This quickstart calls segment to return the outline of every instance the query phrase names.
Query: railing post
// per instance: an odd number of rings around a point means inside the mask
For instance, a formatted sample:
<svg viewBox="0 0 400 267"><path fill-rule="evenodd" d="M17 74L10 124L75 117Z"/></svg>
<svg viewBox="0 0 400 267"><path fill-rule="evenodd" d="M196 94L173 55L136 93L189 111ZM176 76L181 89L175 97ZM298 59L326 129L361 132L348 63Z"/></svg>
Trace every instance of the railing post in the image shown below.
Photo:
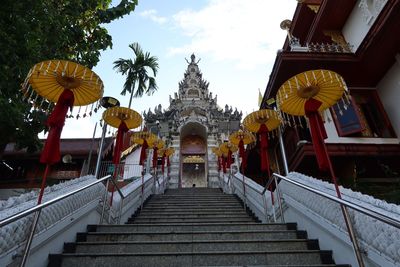
<svg viewBox="0 0 400 267"><path fill-rule="evenodd" d="M143 209L144 195L144 173L145 175L144 169L144 165L142 169L141 189L141 210Z"/></svg>
<svg viewBox="0 0 400 267"><path fill-rule="evenodd" d="M102 153L103 148L104 144L104 140L106 132L107 126L108 125L104 122L102 134L98 156L96 164L95 175L96 178L98 178L98 176L100 165Z"/></svg>
<svg viewBox="0 0 400 267"><path fill-rule="evenodd" d="M41 209L39 209L39 210L35 212L34 219L31 228L25 247L24 252L20 266L23 267L24 267L29 256L30 250L30 249L34 235L38 222L41 213Z"/></svg>
<svg viewBox="0 0 400 267"><path fill-rule="evenodd" d="M266 224L268 222L268 218L267 205L267 201L265 191L264 194L262 196L265 209L265 220Z"/></svg>
<svg viewBox="0 0 400 267"><path fill-rule="evenodd" d="M280 147L283 163L284 168L285 172L286 177L289 173L289 170L286 155L286 153L283 140L282 134L281 127L278 127L278 128L279 141Z"/></svg>
<svg viewBox="0 0 400 267"><path fill-rule="evenodd" d="M101 216L99 224L102 224L103 223L103 219L105 211L105 208L107 204L108 193L109 181L110 178L108 178L106 183L104 196L103 200L103 204Z"/></svg>
<svg viewBox="0 0 400 267"><path fill-rule="evenodd" d="M283 224L285 221L283 211L281 198L282 196L280 192L279 186L277 180L276 176L274 175L273 175L276 188L278 201L279 209L280 209L281 221Z"/></svg>
<svg viewBox="0 0 400 267"><path fill-rule="evenodd" d="M118 223L119 225L121 221L122 211L124 200L124 199L121 195L120 198L121 197L120 201L119 214L118 219Z"/></svg>

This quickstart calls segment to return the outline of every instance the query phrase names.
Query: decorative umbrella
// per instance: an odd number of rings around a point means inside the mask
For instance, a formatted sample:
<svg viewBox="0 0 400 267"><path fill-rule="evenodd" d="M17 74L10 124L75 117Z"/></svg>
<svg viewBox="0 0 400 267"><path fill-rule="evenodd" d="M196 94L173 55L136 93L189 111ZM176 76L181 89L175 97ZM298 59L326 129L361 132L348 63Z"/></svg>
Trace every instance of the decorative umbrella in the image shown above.
<svg viewBox="0 0 400 267"><path fill-rule="evenodd" d="M131 137L131 140L135 143L136 143L142 146L141 151L140 157L139 164L144 166L144 161L146 157L146 150L148 147L153 145L153 141L154 143L157 139L157 136L147 131L147 129L142 130L144 131L135 132Z"/></svg>
<svg viewBox="0 0 400 267"><path fill-rule="evenodd" d="M175 149L170 147L166 149L165 155L167 159L167 167L171 166L170 165L170 162L169 157L175 153Z"/></svg>
<svg viewBox="0 0 400 267"><path fill-rule="evenodd" d="M141 125L142 121L141 115L137 112L131 109L124 107L120 107L116 106L116 107L109 108L104 112L102 117L105 122L109 125L115 128L118 128L116 143L114 150L113 163L115 164L119 164L121 151L123 144L123 138L124 134L130 129L136 128Z"/></svg>
<svg viewBox="0 0 400 267"><path fill-rule="evenodd" d="M221 158L223 153L220 151L219 147L214 147L213 146L212 151L217 157L218 163L218 171L222 170L221 169Z"/></svg>
<svg viewBox="0 0 400 267"><path fill-rule="evenodd" d="M78 119L81 106L86 106L85 112L83 117L86 117L86 113L88 109L87 105L92 104L92 107L88 115L91 115L94 105L93 103L99 100L103 94L103 84L99 76L88 68L71 61L61 60L49 60L35 64L30 70L22 86L22 91L24 95L35 108L44 109L46 105L48 112L51 102L56 103L54 109L47 119L46 123L50 128L48 136L39 161L46 164L46 167L38 199L38 204L40 204L42 199L45 184L50 165L57 163L60 159L60 138L64 123L69 108L72 112L72 106L80 106L77 117Z"/></svg>
<svg viewBox="0 0 400 267"><path fill-rule="evenodd" d="M245 131L241 130L239 130L231 134L229 138L230 142L236 145L238 145L239 149L239 155L242 159L242 173L244 173L244 169L246 165L247 161L246 156L245 158L244 145L246 145L255 142L255 138L253 134L251 132Z"/></svg>
<svg viewBox="0 0 400 267"><path fill-rule="evenodd" d="M153 168L156 168L157 166L158 154L158 150L162 149L163 148L165 144L163 140L158 138L152 143L153 151L153 157L152 162L153 160Z"/></svg>
<svg viewBox="0 0 400 267"><path fill-rule="evenodd" d="M269 166L268 149L268 137L267 135L269 131L272 131L278 128L281 122L281 121L277 112L273 110L268 109L264 109L257 111L253 112L246 116L243 122L244 127L248 130L252 132L260 134L260 143L261 165L261 171L267 171L269 178L270 174Z"/></svg>
<svg viewBox="0 0 400 267"><path fill-rule="evenodd" d="M164 173L164 168L165 170L164 166L165 164L166 152L167 148L161 148L163 149L159 149L158 153L158 157L161 158L161 168L163 175Z"/></svg>
<svg viewBox="0 0 400 267"><path fill-rule="evenodd" d="M224 166L227 166L224 168L224 172L226 172L226 167L230 168L230 167L232 163L232 153L238 151L238 147L235 145L229 142L225 142L221 144L219 148L226 158L226 160Z"/></svg>
<svg viewBox="0 0 400 267"><path fill-rule="evenodd" d="M333 181L338 198L342 198L337 181L329 156L324 140L327 136L323 122L320 113L330 107L338 103L341 98L344 104L343 106L345 109L350 102L347 87L343 78L338 73L328 70L320 69L308 71L295 75L283 84L279 89L277 95L277 106L285 113L296 116L306 116L309 120L310 130L318 165L321 170L329 170ZM345 222L349 233L354 232L349 217L346 207L342 205L341 207ZM357 241L352 238L352 240L355 251L359 251ZM340 113L342 112L339 105L338 106ZM346 98L347 104L345 102Z"/></svg>
<svg viewBox="0 0 400 267"><path fill-rule="evenodd" d="M347 91L347 87L342 77L338 73L328 70L319 69L308 71L295 75L284 83L279 89L277 95L277 104L280 110L290 115L300 116L304 116L308 117L313 145L315 151L318 164L321 170L330 170L338 195L340 195L336 180L326 147L324 140L327 136L323 122L320 113L321 112L337 103L343 96L345 91Z"/></svg>
<svg viewBox="0 0 400 267"><path fill-rule="evenodd" d="M115 166L114 167L114 179L116 179L117 173L118 168L117 167L120 162L122 146L123 146L123 138L125 133L130 129L135 128L141 125L142 121L141 115L137 112L129 108L121 107L116 106L108 109L104 112L102 117L105 122L109 125L115 128L118 128L115 147L114 148L113 162ZM114 190L112 190L111 200L110 201L110 205L112 205L113 194Z"/></svg>

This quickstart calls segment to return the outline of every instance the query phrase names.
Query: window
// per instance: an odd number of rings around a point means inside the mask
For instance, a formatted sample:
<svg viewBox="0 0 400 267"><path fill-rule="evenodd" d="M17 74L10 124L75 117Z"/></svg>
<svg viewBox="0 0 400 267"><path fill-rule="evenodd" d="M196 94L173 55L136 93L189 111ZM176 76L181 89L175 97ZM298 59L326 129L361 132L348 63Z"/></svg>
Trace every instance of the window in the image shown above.
<svg viewBox="0 0 400 267"><path fill-rule="evenodd" d="M392 138L396 136L392 127L377 93L376 89L352 89L351 91L352 101L346 110L344 107L344 103L340 100L338 105L334 105L331 109L332 114L339 136L375 137L384 138Z"/></svg>

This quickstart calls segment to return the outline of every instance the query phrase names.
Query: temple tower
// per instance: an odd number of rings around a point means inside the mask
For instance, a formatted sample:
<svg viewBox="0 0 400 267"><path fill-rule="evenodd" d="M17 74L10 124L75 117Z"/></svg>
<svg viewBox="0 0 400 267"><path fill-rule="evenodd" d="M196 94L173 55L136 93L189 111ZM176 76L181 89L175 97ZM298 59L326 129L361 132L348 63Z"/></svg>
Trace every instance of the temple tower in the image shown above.
<svg viewBox="0 0 400 267"><path fill-rule="evenodd" d="M225 105L225 109L220 108L217 104L217 96L213 97L212 93L208 89L209 83L203 79L202 74L198 66L199 60L198 61L193 53L189 62L186 58L188 65L183 79L179 84L179 88L177 93L169 99L170 105L167 110L163 110L160 104L153 111L150 110L144 113L145 120L149 130L156 133L165 140L167 144L175 149L175 153L171 158L170 179L169 184L170 188L185 187L218 187L218 174L217 159L210 148L218 146L220 142L226 139L231 132L237 130L242 116L242 113Z"/></svg>

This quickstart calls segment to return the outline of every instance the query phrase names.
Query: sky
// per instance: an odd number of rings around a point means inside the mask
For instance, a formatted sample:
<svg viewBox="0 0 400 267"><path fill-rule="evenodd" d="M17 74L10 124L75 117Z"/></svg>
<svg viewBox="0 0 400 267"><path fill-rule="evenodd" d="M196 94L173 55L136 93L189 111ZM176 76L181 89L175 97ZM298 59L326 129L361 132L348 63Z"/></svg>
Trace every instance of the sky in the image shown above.
<svg viewBox="0 0 400 267"><path fill-rule="evenodd" d="M281 20L292 18L297 4L297 0L184 0L141 0L133 13L104 26L112 37L113 47L101 53L100 61L93 70L99 75L104 84L104 96L111 96L120 100L122 106L128 106L129 96L120 96L126 78L113 69L113 62L119 58L134 59L134 54L128 45L135 42L139 43L143 50L158 58L159 68L156 78L158 89L153 95L133 99L131 108L140 113L153 109L160 103L165 110L169 105L169 95L173 96L178 90L178 84L183 78L187 65L185 58L189 60L193 52L199 60L199 67L203 74L203 78L209 82L209 91L218 96L218 103L222 108L227 104L242 111L244 116L258 109L258 92L264 93L273 66L277 51L282 48L287 33L279 27ZM67 119L61 138L89 138L93 135L95 124L99 121L104 110L100 109L98 114L88 119ZM95 136L100 137L102 133L98 124ZM120 1L113 1L114 6Z"/></svg>

